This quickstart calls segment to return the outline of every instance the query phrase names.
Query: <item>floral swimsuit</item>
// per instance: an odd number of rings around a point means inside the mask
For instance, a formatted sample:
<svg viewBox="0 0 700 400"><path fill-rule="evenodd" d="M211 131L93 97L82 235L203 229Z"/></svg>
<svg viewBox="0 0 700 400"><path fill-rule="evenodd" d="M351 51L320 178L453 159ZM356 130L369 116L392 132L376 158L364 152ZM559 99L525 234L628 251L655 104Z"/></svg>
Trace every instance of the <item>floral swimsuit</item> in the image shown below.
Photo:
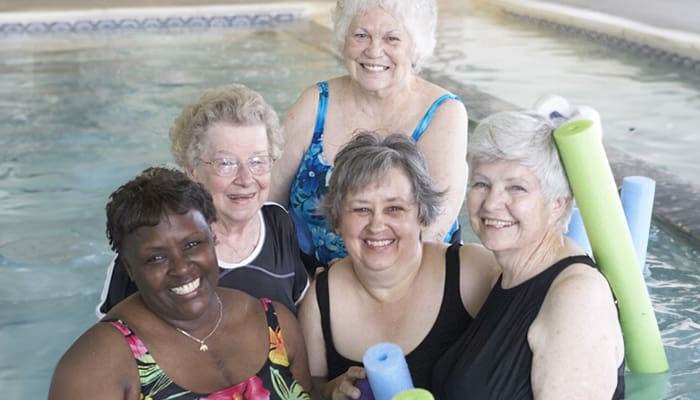
<svg viewBox="0 0 700 400"><path fill-rule="evenodd" d="M328 185L332 170L332 166L328 161L323 153L323 133L328 101L328 85L326 81L316 83L319 90L319 101L317 115L312 142L300 165L299 169L290 189L289 212L296 225L299 244L303 252L314 257L324 265L328 265L333 259L346 257L347 253L341 237L327 223L325 217L318 212L318 203L328 190ZM419 123L412 135L412 139L417 142L430 123L437 108L446 100L460 100L459 96L448 93L435 100ZM452 241L452 234L460 228L456 220L455 223L445 239L446 243Z"/></svg>
<svg viewBox="0 0 700 400"><path fill-rule="evenodd" d="M269 352L266 362L257 374L233 386L208 394L200 394L189 391L179 386L169 378L155 361L142 341L122 320L107 321L119 330L124 336L136 360L141 386L141 400L222 400L226 399L245 400L266 400L289 399L310 400L311 398L299 383L295 381L291 373L282 335L276 315L269 299L262 298L261 301L265 309L268 326L269 340Z"/></svg>

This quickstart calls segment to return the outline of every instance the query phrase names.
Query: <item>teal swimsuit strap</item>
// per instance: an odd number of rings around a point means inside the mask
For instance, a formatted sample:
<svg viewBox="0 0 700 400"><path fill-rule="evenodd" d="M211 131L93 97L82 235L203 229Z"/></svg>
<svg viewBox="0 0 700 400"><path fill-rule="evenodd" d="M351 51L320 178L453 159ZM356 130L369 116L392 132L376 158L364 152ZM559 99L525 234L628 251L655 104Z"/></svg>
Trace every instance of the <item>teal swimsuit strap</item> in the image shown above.
<svg viewBox="0 0 700 400"><path fill-rule="evenodd" d="M317 142L320 138L323 132L325 123L325 118L327 109L328 97L328 84L325 80L316 84L319 90L319 101L318 106L317 115L312 142Z"/></svg>
<svg viewBox="0 0 700 400"><path fill-rule="evenodd" d="M429 124L430 123L437 108L444 102L451 99L458 100L462 100L459 96L449 93L443 95L434 101L414 131L412 135L412 139L416 142L418 141Z"/></svg>

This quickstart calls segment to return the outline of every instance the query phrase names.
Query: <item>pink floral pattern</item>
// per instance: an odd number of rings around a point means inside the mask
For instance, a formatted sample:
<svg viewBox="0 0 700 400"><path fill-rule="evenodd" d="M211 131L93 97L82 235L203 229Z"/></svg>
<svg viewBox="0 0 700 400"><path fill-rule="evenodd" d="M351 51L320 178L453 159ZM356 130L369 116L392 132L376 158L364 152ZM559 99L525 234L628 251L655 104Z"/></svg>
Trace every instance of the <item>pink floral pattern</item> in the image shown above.
<svg viewBox="0 0 700 400"><path fill-rule="evenodd" d="M276 314L269 299L260 299L268 321L268 330L269 348L267 361L259 372L242 382L222 390L208 394L199 394L188 391L178 385L169 378L155 361L140 338L121 320L107 321L113 326L117 328L125 338L136 361L141 384L141 400L148 400L311 400L311 398L294 379L289 368L289 363L281 330L278 323Z"/></svg>

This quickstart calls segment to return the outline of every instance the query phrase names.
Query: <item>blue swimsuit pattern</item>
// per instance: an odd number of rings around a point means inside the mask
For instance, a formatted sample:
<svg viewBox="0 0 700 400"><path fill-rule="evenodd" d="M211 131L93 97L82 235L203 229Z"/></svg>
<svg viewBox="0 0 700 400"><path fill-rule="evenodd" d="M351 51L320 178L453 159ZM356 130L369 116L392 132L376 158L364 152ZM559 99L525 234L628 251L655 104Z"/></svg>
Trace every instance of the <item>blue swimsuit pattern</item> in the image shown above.
<svg viewBox="0 0 700 400"><path fill-rule="evenodd" d="M327 223L325 217L318 212L317 208L321 198L328 190L328 185L332 170L332 166L328 161L323 153L323 133L328 102L328 85L326 81L316 83L319 90L319 103L312 141L300 165L299 169L290 189L290 208L289 212L295 222L299 244L304 253L315 256L326 267L333 259L346 257L347 253L342 239ZM434 101L412 134L413 140L417 142L430 123L437 108L444 102L451 99L460 100L459 96L452 94L445 94ZM450 242L455 231L460 228L456 221L444 241Z"/></svg>

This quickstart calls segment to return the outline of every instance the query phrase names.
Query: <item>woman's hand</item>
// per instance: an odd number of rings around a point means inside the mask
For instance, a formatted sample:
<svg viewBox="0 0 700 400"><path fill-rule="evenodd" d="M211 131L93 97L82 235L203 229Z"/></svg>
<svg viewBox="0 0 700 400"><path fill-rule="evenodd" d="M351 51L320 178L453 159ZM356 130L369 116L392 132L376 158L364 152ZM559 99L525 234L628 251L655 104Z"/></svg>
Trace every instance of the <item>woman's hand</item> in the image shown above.
<svg viewBox="0 0 700 400"><path fill-rule="evenodd" d="M353 366L348 369L345 373L330 381L327 384L323 391L324 398L334 400L359 399L362 393L355 385L356 380L366 378L365 368Z"/></svg>

